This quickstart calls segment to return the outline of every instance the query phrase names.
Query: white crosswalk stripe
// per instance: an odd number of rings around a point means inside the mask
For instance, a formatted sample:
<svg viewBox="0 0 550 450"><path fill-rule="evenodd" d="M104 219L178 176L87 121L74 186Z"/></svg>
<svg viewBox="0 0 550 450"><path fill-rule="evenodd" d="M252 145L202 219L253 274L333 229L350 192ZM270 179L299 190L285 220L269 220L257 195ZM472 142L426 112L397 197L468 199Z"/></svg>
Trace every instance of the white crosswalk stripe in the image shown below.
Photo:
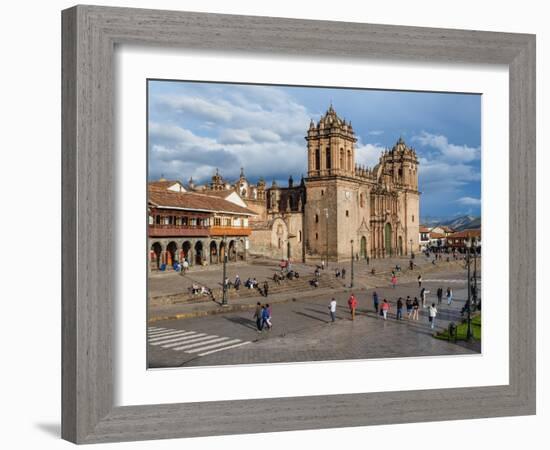
<svg viewBox="0 0 550 450"><path fill-rule="evenodd" d="M204 333L197 333L188 336L184 336L159 343L154 343L150 345L160 345L164 348L168 348L175 347L184 343L196 342L207 339L211 337Z"/></svg>
<svg viewBox="0 0 550 450"><path fill-rule="evenodd" d="M197 342L207 340L218 336L208 335L204 333L199 333L197 335L180 339L178 342L171 343L164 345L162 345L162 348L171 348L180 346L185 343L185 344Z"/></svg>
<svg viewBox="0 0 550 450"><path fill-rule="evenodd" d="M197 356L204 356L219 352L236 348L252 343L251 341L244 341L240 339L215 335L187 330L156 327L148 327L148 344L152 346L158 346L163 349L170 349L174 351L180 351Z"/></svg>
<svg viewBox="0 0 550 450"><path fill-rule="evenodd" d="M163 336L169 334L176 333L182 330L165 330L163 331L149 332L149 336L152 337Z"/></svg>
<svg viewBox="0 0 550 450"><path fill-rule="evenodd" d="M230 338L224 337L217 337L215 338L211 338L200 342L190 343L185 343L185 345L176 347L175 346L174 350L179 351L183 350L187 353L189 349L199 347L208 344L212 344L217 342L224 341L228 340Z"/></svg>
<svg viewBox="0 0 550 450"><path fill-rule="evenodd" d="M149 338L149 342L155 342L162 341L173 338L192 334L196 334L195 332L182 330L182 331L172 334L164 336L160 336L160 337L156 336L151 338Z"/></svg>
<svg viewBox="0 0 550 450"><path fill-rule="evenodd" d="M241 341L238 339L233 339L235 340L226 341L224 342L211 345L206 345L208 346L196 348L188 351L188 353L196 353L208 350L226 345L232 345Z"/></svg>

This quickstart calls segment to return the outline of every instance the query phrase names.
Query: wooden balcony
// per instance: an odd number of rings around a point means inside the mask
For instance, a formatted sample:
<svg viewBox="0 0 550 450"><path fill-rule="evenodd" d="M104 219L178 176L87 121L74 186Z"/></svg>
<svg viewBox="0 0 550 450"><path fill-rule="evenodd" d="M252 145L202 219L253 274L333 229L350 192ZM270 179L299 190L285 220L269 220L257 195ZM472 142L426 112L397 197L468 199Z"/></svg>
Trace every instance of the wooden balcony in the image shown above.
<svg viewBox="0 0 550 450"><path fill-rule="evenodd" d="M148 226L148 233L149 237L204 237L210 235L210 228L202 226L194 226L172 225L165 225L156 224Z"/></svg>
<svg viewBox="0 0 550 450"><path fill-rule="evenodd" d="M251 229L252 228L248 227L216 226L211 226L210 229L210 236L249 236L251 233Z"/></svg>

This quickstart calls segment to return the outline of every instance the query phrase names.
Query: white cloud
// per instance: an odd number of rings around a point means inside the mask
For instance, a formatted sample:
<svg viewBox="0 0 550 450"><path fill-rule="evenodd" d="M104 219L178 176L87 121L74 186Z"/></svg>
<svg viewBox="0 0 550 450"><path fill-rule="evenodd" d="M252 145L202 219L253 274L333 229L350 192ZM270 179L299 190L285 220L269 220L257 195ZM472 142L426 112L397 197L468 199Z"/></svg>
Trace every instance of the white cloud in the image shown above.
<svg viewBox="0 0 550 450"><path fill-rule="evenodd" d="M372 143L362 144L360 137L357 142L356 149L356 161L359 165L363 165L371 168L378 164L381 153L384 151L384 147L380 146L380 144L370 144Z"/></svg>
<svg viewBox="0 0 550 450"><path fill-rule="evenodd" d="M449 143L447 137L442 135L437 135L422 131L421 135L414 136L412 140L419 143L420 145L430 147L438 150L440 154L440 158L452 162L470 162L480 158L480 147L471 147L464 145L458 145Z"/></svg>
<svg viewBox="0 0 550 450"><path fill-rule="evenodd" d="M219 120L224 121L229 121L232 117L230 108L229 107L230 105L225 102L214 103L199 97L179 96L172 96L160 95L155 98L155 101L160 105L168 107L179 113L191 113L198 117L215 121Z"/></svg>
<svg viewBox="0 0 550 450"><path fill-rule="evenodd" d="M378 136L383 134L385 132L382 130L373 130L368 132L369 135Z"/></svg>
<svg viewBox="0 0 550 450"><path fill-rule="evenodd" d="M467 206L480 206L481 204L481 199L477 198L469 197L462 197L457 200L457 203Z"/></svg>

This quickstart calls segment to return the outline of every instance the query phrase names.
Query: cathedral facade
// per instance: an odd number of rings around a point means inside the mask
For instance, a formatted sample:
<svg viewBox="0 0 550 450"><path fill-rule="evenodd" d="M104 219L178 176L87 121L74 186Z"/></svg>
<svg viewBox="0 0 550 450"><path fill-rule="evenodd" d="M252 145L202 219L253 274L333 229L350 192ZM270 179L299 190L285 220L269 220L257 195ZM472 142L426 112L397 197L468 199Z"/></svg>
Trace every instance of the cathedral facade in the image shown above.
<svg viewBox="0 0 550 450"><path fill-rule="evenodd" d="M392 149L386 149L380 156L378 164L371 168L356 164L356 137L351 123L340 118L331 105L318 122L311 121L307 134L307 176L296 182L290 177L287 186L280 186L274 182L268 187L262 178L257 184L248 183L242 168L240 178L233 183L226 182L217 171L208 185L196 186L190 179L189 190L231 199L256 213L249 221L251 231L248 244L249 254L299 261L335 261L348 260L352 257L377 258L408 255L419 250L419 222L418 159L416 153L400 137Z"/></svg>
<svg viewBox="0 0 550 450"><path fill-rule="evenodd" d="M351 123L341 119L331 106L318 123L311 122L306 136L308 169L307 176L297 184L290 177L288 187L280 187L275 184L266 190L266 210L257 226L257 231L264 230L263 235L251 236L252 248L257 247L265 254L270 247L272 255L305 261L325 259L336 261L349 259L353 256L379 258L409 254L419 250L419 222L418 159L414 150L406 145L401 137L391 149L384 150L376 167L368 168L356 164L355 145L357 140Z"/></svg>

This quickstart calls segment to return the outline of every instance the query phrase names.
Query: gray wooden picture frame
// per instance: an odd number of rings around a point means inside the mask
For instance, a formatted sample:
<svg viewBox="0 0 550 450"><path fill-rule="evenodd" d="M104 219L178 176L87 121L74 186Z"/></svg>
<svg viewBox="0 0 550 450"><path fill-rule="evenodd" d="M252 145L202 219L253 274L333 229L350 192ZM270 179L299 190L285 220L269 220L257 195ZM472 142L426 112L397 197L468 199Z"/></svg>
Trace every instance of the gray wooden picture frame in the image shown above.
<svg viewBox="0 0 550 450"><path fill-rule="evenodd" d="M77 443L89 443L359 426L396 423L535 414L535 306L535 35L227 15L87 6L76 6L62 12L62 408L62 438ZM201 50L260 52L269 55L312 55L328 58L378 58L416 61L503 64L509 68L510 207L509 348L509 385L496 386L281 398L266 400L245 400L114 407L113 399L113 342L114 287L113 246L115 240L112 214L114 206L114 80L113 55L116 44L140 44Z"/></svg>

